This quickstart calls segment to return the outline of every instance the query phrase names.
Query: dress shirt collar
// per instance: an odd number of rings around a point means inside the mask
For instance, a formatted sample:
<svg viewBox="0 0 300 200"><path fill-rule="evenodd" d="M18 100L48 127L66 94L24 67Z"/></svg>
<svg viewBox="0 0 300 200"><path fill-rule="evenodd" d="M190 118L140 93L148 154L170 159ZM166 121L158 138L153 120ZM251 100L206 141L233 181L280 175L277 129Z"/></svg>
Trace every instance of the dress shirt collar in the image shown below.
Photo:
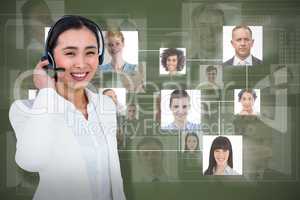
<svg viewBox="0 0 300 200"><path fill-rule="evenodd" d="M238 66L243 65L252 66L252 55L250 54L246 59L242 60L235 55L234 58L233 64L234 66Z"/></svg>
<svg viewBox="0 0 300 200"><path fill-rule="evenodd" d="M60 95L55 91L54 97L51 98L57 99L52 102L54 107L56 104L57 106L59 114L60 113L64 113L66 110L67 109L70 111L69 109L73 110L77 110L74 104ZM90 90L86 88L85 89L85 93L87 97L88 101L87 108L89 110L91 105L97 105L97 99L100 100L97 98L97 94L96 94Z"/></svg>

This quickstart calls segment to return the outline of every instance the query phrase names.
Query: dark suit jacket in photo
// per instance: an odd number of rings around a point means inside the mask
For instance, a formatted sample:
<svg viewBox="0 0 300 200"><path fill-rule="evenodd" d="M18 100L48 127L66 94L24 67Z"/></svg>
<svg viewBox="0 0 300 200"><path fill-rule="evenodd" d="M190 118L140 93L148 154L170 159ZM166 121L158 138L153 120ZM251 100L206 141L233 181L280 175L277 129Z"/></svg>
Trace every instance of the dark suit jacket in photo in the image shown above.
<svg viewBox="0 0 300 200"><path fill-rule="evenodd" d="M257 58L252 55L252 65L257 65L262 64L262 60L261 60ZM232 58L223 63L223 65L233 65L234 57L232 57Z"/></svg>

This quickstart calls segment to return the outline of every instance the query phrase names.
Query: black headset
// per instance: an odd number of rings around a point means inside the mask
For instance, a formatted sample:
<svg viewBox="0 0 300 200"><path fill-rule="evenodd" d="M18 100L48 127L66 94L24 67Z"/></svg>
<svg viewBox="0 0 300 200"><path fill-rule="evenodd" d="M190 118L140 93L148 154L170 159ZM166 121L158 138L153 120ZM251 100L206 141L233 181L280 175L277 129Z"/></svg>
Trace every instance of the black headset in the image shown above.
<svg viewBox="0 0 300 200"><path fill-rule="evenodd" d="M99 61L99 65L103 64L105 48L104 41L104 37L102 31L102 27L98 25L94 22L93 21L88 19L81 16L71 15L65 15L56 21L53 26L52 26L48 32L48 33L45 45L45 51L44 56L40 59L43 60L47 59L49 63L46 67L47 70L53 70L53 75L56 81L57 79L57 71L63 71L65 70L61 68L57 68L55 62L54 58L51 52L52 50L53 49L49 49L49 42L52 37L53 33L53 31L57 25L58 24L65 20L69 18L74 18L79 17L85 20L93 26L95 27L98 33L96 34L96 38L98 43Z"/></svg>

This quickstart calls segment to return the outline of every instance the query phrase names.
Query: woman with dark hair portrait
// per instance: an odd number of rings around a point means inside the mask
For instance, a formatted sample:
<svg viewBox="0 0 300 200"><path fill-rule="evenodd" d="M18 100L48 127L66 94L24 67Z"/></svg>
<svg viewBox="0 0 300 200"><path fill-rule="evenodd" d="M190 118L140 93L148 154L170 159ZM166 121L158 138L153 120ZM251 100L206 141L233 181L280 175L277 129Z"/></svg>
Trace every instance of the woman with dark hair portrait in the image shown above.
<svg viewBox="0 0 300 200"><path fill-rule="evenodd" d="M165 70L169 72L170 75L175 75L177 72L182 71L185 65L185 59L184 52L181 50L174 48L168 48L163 51L161 55L161 64L164 68Z"/></svg>
<svg viewBox="0 0 300 200"><path fill-rule="evenodd" d="M255 113L254 110L254 104L257 97L257 96L255 91L251 89L242 89L238 94L238 100L241 104L242 108L240 112L239 111L239 115L257 115L256 111Z"/></svg>
<svg viewBox="0 0 300 200"><path fill-rule="evenodd" d="M184 167L187 168L195 168L199 169L201 166L201 153L199 147L199 139L198 135L194 132L188 132L185 137L184 142L185 140L184 149Z"/></svg>
<svg viewBox="0 0 300 200"><path fill-rule="evenodd" d="M39 173L40 181L33 199L46 200L90 200L103 199L107 200L118 199L125 199L118 155L116 135L116 106L110 98L98 93L95 93L87 87L97 70L101 54L100 31L97 25L89 19L79 16L68 15L61 18L53 25L49 32L45 50L49 57L40 59L33 72L33 81L39 92L34 100L16 100L11 106L9 113L9 118L17 139L15 159L17 164L26 171ZM54 77L47 73L50 69L54 73Z"/></svg>
<svg viewBox="0 0 300 200"><path fill-rule="evenodd" d="M189 132L191 133L187 133L185 137L185 146L184 151L187 152L191 152L195 153L194 152L199 150L199 138L197 134L193 132Z"/></svg>
<svg viewBox="0 0 300 200"><path fill-rule="evenodd" d="M233 155L232 146L230 141L227 137L219 136L213 140L210 151L209 160L209 165L207 169L204 173L204 175L239 175L233 168Z"/></svg>

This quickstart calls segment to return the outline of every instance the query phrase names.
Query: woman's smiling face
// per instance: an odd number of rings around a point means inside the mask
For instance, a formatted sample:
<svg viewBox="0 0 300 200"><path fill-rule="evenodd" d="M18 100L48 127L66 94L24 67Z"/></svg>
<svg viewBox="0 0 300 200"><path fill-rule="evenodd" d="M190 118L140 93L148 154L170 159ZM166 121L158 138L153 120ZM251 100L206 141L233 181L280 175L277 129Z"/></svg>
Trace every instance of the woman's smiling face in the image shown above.
<svg viewBox="0 0 300 200"><path fill-rule="evenodd" d="M98 63L99 65L98 45L96 37L94 33L85 27L78 29L71 29L67 30L60 34L57 40L57 44L54 50L54 57L57 67L64 68L66 72L58 72L58 84L63 83L65 88L78 89L86 87L88 83L93 77L97 69Z"/></svg>
<svg viewBox="0 0 300 200"><path fill-rule="evenodd" d="M240 101L242 106L242 110L244 111L251 112L253 108L254 104L254 99L252 94L248 92L244 92L241 97Z"/></svg>
<svg viewBox="0 0 300 200"><path fill-rule="evenodd" d="M229 156L229 150L221 149L217 149L215 150L214 151L214 157L217 164L217 166L223 167L227 165L227 163Z"/></svg>
<svg viewBox="0 0 300 200"><path fill-rule="evenodd" d="M198 142L198 140L196 136L192 135L190 137L189 135L186 141L187 150L189 150L193 151L197 150Z"/></svg>
<svg viewBox="0 0 300 200"><path fill-rule="evenodd" d="M172 72L177 71L178 59L177 55L172 55L168 57L166 63L168 71Z"/></svg>
<svg viewBox="0 0 300 200"><path fill-rule="evenodd" d="M122 53L122 49L124 48L124 42L123 42L121 37L111 36L113 37L108 37L107 44L107 48L110 55L113 56L119 53Z"/></svg>

